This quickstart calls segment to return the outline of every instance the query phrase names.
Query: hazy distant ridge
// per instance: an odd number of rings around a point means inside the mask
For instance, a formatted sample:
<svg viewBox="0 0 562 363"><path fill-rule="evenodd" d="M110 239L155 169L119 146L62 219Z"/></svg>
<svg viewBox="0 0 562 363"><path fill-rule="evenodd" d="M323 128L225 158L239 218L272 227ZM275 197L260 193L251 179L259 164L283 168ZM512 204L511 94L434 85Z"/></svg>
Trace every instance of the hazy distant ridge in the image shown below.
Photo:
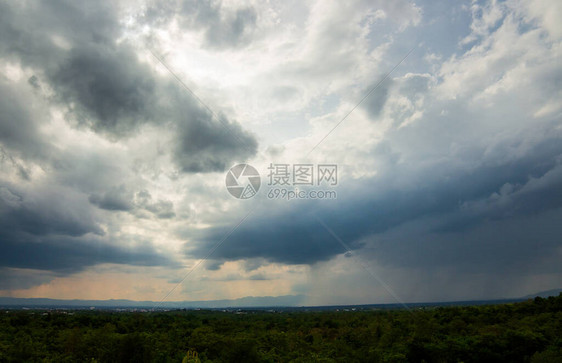
<svg viewBox="0 0 562 363"><path fill-rule="evenodd" d="M0 306L18 306L41 307L128 307L150 308L157 306L164 308L204 308L249 307L257 307L296 306L301 305L304 300L304 295L287 295L275 297L270 296L258 297L245 297L236 299L232 299L201 301L170 301L160 304L153 301L138 301L122 299L98 300L70 300L39 298L22 298L0 297Z"/></svg>
<svg viewBox="0 0 562 363"><path fill-rule="evenodd" d="M280 307L295 307L304 305L305 295L286 295L275 297L270 296L256 297L251 296L235 299L231 299L200 301L170 301L161 303L150 301L138 301L122 299L98 300L70 300L39 298L22 298L0 297L0 306L37 307L72 307L76 308L87 307L112 308L150 308L158 306L160 308L217 308ZM562 291L562 289L554 289L543 291L513 299L502 299L488 300L491 302L496 301L518 301L539 297L558 296ZM486 302L486 300L476 300L471 303L481 303ZM411 305L419 305L424 303L414 303ZM393 304L381 304L384 305L395 305ZM436 303L428 303L433 305Z"/></svg>
<svg viewBox="0 0 562 363"><path fill-rule="evenodd" d="M550 296L558 296L561 292L562 294L562 289L551 289L553 290L548 290L539 292L537 293L524 296L523 299L525 299L534 298L538 296L541 297L546 298Z"/></svg>

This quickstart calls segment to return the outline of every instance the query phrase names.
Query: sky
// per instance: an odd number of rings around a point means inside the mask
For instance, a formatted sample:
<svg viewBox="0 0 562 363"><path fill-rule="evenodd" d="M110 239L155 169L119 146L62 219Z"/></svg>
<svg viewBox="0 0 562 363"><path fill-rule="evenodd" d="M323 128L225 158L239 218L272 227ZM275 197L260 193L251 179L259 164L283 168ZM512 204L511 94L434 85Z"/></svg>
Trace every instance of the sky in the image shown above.
<svg viewBox="0 0 562 363"><path fill-rule="evenodd" d="M302 295L304 305L356 304L506 298L562 287L562 22L562 3L554 0L462 1L205 1L14 1L0 1L0 296L67 299L198 300L232 299L250 296ZM336 191L337 198L271 198L273 165L337 166L337 185L300 187L300 191ZM228 169L239 164L253 165L262 179L256 195L246 199L233 197L225 185Z"/></svg>

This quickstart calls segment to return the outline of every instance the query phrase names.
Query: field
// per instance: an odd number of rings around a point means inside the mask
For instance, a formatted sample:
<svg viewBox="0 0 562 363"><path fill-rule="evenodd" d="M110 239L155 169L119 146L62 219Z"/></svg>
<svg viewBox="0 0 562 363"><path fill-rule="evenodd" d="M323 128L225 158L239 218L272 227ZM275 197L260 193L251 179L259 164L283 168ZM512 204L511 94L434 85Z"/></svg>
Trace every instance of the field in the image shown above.
<svg viewBox="0 0 562 363"><path fill-rule="evenodd" d="M162 312L131 312L55 310L3 310L0 316L0 362L252 362L514 362L551 363L562 362L562 295L546 299L538 298L519 303L498 305L420 308L411 311L403 310L300 312L194 310Z"/></svg>

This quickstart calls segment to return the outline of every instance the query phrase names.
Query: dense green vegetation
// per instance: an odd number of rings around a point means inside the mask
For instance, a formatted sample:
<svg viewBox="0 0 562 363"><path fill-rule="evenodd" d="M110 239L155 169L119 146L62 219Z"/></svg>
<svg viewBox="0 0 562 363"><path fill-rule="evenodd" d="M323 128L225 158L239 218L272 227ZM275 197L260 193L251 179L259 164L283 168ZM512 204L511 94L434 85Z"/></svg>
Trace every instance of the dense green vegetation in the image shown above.
<svg viewBox="0 0 562 363"><path fill-rule="evenodd" d="M512 362L552 363L562 362L562 295L545 299L539 298L516 304L419 309L413 312L401 310L387 311L325 312L253 312L238 314L215 311L182 311L155 313L133 313L89 311L77 311L71 314L53 311L2 311L0 318L0 362L185 362L189 361L216 362L380 362Z"/></svg>

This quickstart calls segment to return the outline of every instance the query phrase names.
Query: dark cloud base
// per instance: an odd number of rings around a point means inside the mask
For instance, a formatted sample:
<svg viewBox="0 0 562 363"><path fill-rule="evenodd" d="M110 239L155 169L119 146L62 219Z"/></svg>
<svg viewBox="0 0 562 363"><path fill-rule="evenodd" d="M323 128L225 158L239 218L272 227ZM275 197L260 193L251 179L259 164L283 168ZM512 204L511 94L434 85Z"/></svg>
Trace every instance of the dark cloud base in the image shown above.
<svg viewBox="0 0 562 363"><path fill-rule="evenodd" d="M239 260L262 257L272 262L291 264L313 264L345 253L345 249L320 226L316 214L348 245L384 265L412 269L420 267L428 269L447 266L467 271L526 271L541 270L536 266L559 254L559 237L562 233L559 223L550 222L553 213L562 207L562 146L560 133L553 124L547 138L539 141L522 156L513 160L492 165L482 162L479 168L461 169L457 166L444 163L416 175L406 175L395 169L393 174L356 183L339 184L337 201L304 202L293 204L286 211L279 213L276 208L269 209L263 208L243 224L211 256L218 261ZM190 245L186 252L188 256L202 257L228 232L228 228L212 228L198 238L197 246ZM401 178L416 178L411 189L393 188ZM526 231L520 229L528 221Z"/></svg>

